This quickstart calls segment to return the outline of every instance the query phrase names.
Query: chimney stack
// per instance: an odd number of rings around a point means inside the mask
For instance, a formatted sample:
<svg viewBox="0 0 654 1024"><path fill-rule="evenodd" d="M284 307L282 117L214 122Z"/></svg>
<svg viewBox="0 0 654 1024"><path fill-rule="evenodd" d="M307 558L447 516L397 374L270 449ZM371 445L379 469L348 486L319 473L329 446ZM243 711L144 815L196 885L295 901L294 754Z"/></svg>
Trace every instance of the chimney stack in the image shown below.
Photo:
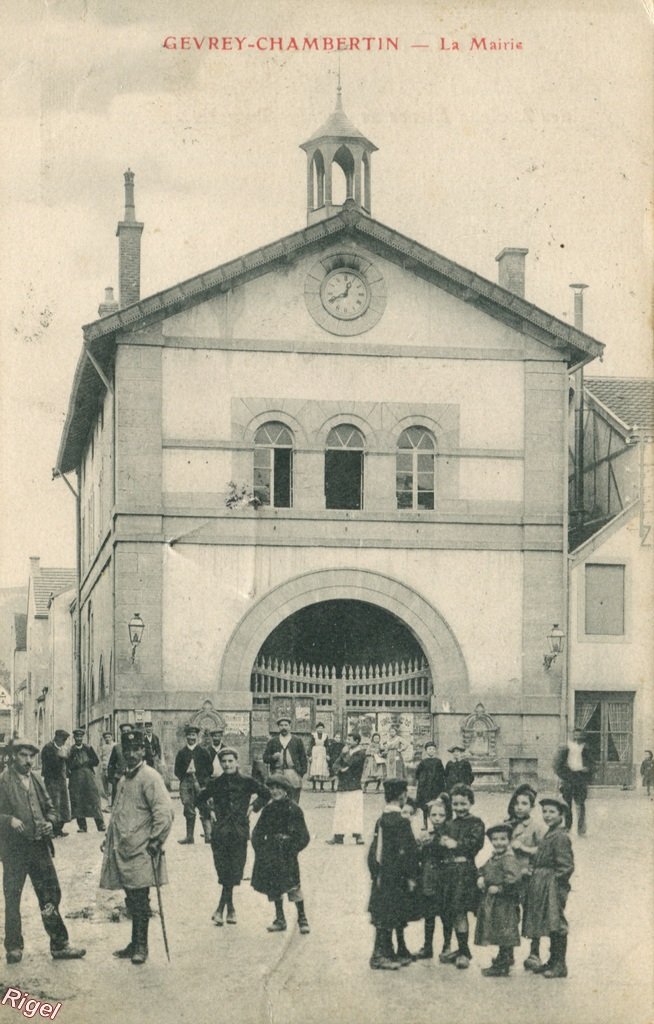
<svg viewBox="0 0 654 1024"><path fill-rule="evenodd" d="M574 325L577 330L583 331L583 313L584 299L583 292L589 286L580 282L569 285L574 291Z"/></svg>
<svg viewBox="0 0 654 1024"><path fill-rule="evenodd" d="M125 206L124 219L118 223L116 234L119 239L119 307L123 308L140 300L140 259L141 237L144 224L135 220L134 185L134 172L129 169L124 173L125 189Z"/></svg>
<svg viewBox="0 0 654 1024"><path fill-rule="evenodd" d="M524 248L504 248L495 258L499 265L498 270L498 282L500 286L523 298L525 294L525 258L529 250Z"/></svg>
<svg viewBox="0 0 654 1024"><path fill-rule="evenodd" d="M114 295L113 287L106 287L104 300L100 304L98 308L98 316L103 317L115 312L120 308L119 303L115 300Z"/></svg>

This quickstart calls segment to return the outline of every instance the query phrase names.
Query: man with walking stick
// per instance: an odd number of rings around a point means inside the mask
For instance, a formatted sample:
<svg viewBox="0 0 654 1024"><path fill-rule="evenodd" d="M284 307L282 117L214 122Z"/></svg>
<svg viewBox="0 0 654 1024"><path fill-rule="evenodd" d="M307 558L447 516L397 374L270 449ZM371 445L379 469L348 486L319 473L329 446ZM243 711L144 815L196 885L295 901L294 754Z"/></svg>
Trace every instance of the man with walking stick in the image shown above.
<svg viewBox="0 0 654 1024"><path fill-rule="evenodd" d="M113 953L118 959L130 959L133 964L139 965L146 962L148 955L148 928L150 915L149 888L155 884L161 910L159 886L168 882L163 846L172 828L173 812L171 800L162 778L155 769L144 763L145 747L143 734L135 730L122 737L126 766L125 776L119 782L113 811L105 842L102 847L104 854L100 883L100 888L125 890L127 907L132 919L132 937L127 946ZM164 929L164 940L167 952L167 942Z"/></svg>

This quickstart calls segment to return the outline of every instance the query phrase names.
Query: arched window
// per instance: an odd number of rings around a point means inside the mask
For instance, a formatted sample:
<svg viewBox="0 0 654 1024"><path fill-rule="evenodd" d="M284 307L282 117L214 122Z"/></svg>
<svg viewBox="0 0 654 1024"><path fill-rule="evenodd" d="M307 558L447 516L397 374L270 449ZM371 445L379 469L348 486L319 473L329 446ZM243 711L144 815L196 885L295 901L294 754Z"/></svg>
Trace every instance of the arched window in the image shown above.
<svg viewBox="0 0 654 1024"><path fill-rule="evenodd" d="M360 431L352 424L341 424L330 431L327 440L327 449L325 453L325 500L327 509L363 509L364 453L364 438Z"/></svg>
<svg viewBox="0 0 654 1024"><path fill-rule="evenodd" d="M255 436L254 469L254 493L262 505L280 508L292 508L293 446L293 436L288 427L279 422L268 422L257 429Z"/></svg>
<svg viewBox="0 0 654 1024"><path fill-rule="evenodd" d="M412 426L403 431L399 438L396 459L396 492L398 509L427 510L434 510L435 476L435 442L429 431L422 427Z"/></svg>

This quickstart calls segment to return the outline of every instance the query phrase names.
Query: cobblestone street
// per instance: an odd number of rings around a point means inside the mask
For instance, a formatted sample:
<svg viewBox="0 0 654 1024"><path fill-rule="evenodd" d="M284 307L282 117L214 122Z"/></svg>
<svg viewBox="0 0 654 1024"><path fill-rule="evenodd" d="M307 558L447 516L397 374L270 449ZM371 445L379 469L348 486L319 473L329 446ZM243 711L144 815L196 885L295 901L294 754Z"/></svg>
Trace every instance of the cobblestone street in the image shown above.
<svg viewBox="0 0 654 1024"><path fill-rule="evenodd" d="M73 822L70 836L56 844L56 861L64 894L63 908L73 941L88 948L83 962L52 962L29 882L23 900L26 953L19 967L2 966L2 983L62 1005L58 1018L64 1024L81 1024L114 1016L126 1022L206 1022L225 1017L232 1024L321 1024L330 1020L361 1024L390 1019L415 1024L518 1024L528 1015L531 1024L644 1024L652 1020L652 912L644 893L651 892L653 803L640 792L600 792L589 801L589 832L586 839L574 838L576 866L568 907L570 924L569 979L550 982L522 970L525 943L510 979L483 979L479 968L488 964L493 950L474 948L471 968L465 973L434 961L417 963L395 974L371 973L368 964L373 935L366 913L368 880L363 847L327 847L334 796L304 792L302 802L313 840L300 862L311 934L300 937L289 906L289 931L271 936L265 930L272 917L268 903L245 882L236 893L238 926L218 929L209 921L218 897L210 849L200 842L191 848L177 845L184 829L179 804L175 800L176 819L167 852L171 884L163 890L172 961L166 963L158 917L151 921L149 962L141 968L113 959L110 952L129 941L129 922L115 920L123 895L97 891L101 855L98 834L77 835ZM480 794L475 810L488 824L503 817L507 796ZM382 804L378 796L366 796L367 835ZM407 942L414 951L422 944L421 923L408 928ZM1 1021L17 1020L17 1014L2 1006Z"/></svg>

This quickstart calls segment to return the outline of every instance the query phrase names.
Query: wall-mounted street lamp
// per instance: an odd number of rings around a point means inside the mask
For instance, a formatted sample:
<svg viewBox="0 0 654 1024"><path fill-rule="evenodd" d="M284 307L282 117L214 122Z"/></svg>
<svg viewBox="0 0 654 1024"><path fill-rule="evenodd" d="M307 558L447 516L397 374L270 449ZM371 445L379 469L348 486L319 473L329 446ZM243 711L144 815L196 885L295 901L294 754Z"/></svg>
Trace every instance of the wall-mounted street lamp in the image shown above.
<svg viewBox="0 0 654 1024"><path fill-rule="evenodd" d="M136 649L140 645L145 625L139 613L135 613L134 617L130 621L128 625L128 629L131 648L131 660L134 664Z"/></svg>
<svg viewBox="0 0 654 1024"><path fill-rule="evenodd" d="M547 637L550 649L550 651L544 655L544 666L546 670L549 670L559 654L563 653L565 635L558 625L554 624L550 632Z"/></svg>

